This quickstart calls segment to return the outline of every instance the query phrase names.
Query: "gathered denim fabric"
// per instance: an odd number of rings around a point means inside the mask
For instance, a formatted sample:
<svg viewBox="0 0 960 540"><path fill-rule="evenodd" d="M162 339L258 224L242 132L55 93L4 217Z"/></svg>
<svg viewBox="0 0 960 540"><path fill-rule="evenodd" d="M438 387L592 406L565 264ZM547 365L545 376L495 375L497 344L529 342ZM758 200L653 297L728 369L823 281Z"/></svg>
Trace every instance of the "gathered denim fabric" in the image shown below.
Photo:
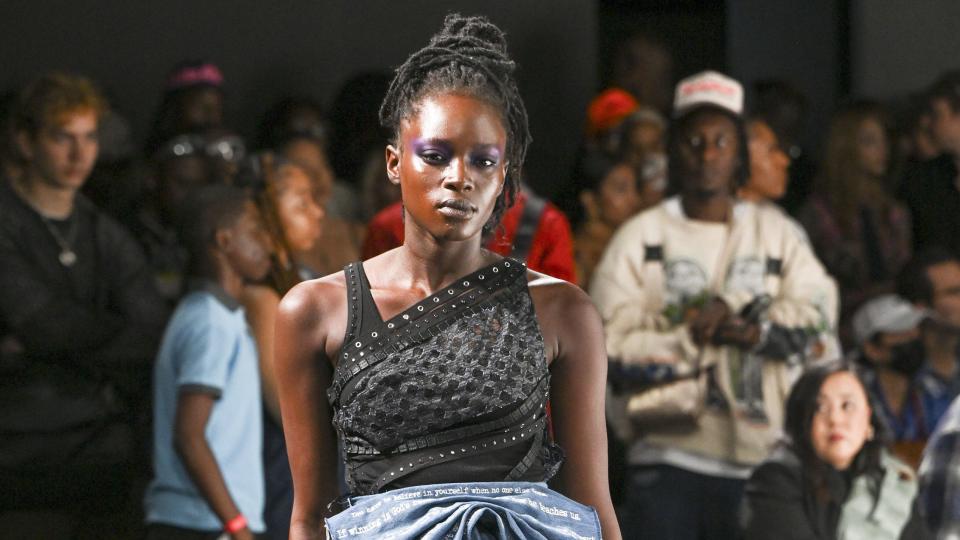
<svg viewBox="0 0 960 540"><path fill-rule="evenodd" d="M558 540L601 540L601 533L598 515L593 508L576 502L550 489L543 483L521 482L483 482L439 484L408 487L374 495L356 497L347 500L351 507L326 520L329 539L372 539L395 540L414 539L437 540Z"/></svg>

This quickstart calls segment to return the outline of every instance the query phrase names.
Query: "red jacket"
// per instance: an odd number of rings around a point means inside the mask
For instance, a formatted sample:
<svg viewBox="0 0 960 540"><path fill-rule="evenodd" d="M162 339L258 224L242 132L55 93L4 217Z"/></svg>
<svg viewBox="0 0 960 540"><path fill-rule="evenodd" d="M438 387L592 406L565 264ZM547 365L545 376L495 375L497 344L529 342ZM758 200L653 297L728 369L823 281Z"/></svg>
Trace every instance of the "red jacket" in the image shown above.
<svg viewBox="0 0 960 540"><path fill-rule="evenodd" d="M530 269L561 279L575 283L576 279L571 228L566 216L556 207L548 202L544 208L534 235L526 262ZM377 213L368 225L361 258L368 259L403 244L404 232L402 204L398 202ZM487 243L487 248L494 252L506 256L511 254L515 234L521 218L527 197L520 192L514 205L505 213L493 239Z"/></svg>

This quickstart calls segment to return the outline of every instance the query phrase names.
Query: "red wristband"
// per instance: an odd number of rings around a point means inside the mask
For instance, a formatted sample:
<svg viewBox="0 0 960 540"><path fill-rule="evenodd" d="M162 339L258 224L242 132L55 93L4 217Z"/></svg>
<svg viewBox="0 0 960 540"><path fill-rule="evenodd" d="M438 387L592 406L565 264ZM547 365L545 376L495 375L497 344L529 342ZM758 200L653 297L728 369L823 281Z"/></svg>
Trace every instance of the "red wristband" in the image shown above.
<svg viewBox="0 0 960 540"><path fill-rule="evenodd" d="M239 514L227 522L224 529L227 533L233 534L240 531L244 529L248 526L247 520L243 514Z"/></svg>

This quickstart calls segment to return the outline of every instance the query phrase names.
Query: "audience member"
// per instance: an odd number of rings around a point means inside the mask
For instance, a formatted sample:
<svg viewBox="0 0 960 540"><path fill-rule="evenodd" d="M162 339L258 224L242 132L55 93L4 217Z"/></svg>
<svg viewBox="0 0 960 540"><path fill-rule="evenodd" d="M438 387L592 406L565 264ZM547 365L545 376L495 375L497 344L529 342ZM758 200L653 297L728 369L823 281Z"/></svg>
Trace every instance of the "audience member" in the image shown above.
<svg viewBox="0 0 960 540"><path fill-rule="evenodd" d="M944 415L936 430L930 437L919 472L918 508L932 537L937 540L953 540L960 535L960 469L957 462L960 457L960 398L956 398Z"/></svg>
<svg viewBox="0 0 960 540"><path fill-rule="evenodd" d="M811 196L798 217L805 228L819 257L838 283L841 291L841 316L840 337L845 346L853 345L849 329L850 318L864 301L879 294L892 291L894 278L911 253L910 215L906 208L895 200L885 191L883 179L887 172L889 149L881 108L871 103L857 103L843 109L833 118L827 140L825 162L819 180L819 191Z"/></svg>
<svg viewBox="0 0 960 540"><path fill-rule="evenodd" d="M928 316L921 328L921 334L924 362L918 374L918 382L922 393L925 417L929 426L936 426L950 404L960 392L960 370L957 362L960 351L960 257L943 248L930 248L915 256L902 270L897 281L897 292L905 299L926 312Z"/></svg>
<svg viewBox="0 0 960 540"><path fill-rule="evenodd" d="M747 180L738 190L738 196L742 199L757 203L780 201L786 192L788 183L788 170L790 166L790 158L784 151L776 134L765 120L759 117L755 117L748 120L746 124L749 148L750 170Z"/></svg>
<svg viewBox="0 0 960 540"><path fill-rule="evenodd" d="M659 202L665 182L661 182L661 191L649 188L642 194L644 183L641 177L641 169L626 162L619 162L597 151L586 155L581 162L579 176L581 183L580 199L584 212L584 220L577 228L574 243L577 266L577 275L580 285L586 289L594 268L599 261L604 249L618 226L642 209L653 205Z"/></svg>
<svg viewBox="0 0 960 540"><path fill-rule="evenodd" d="M272 149L282 153L285 157L299 161L305 166L310 168L310 173L317 177L317 187L322 190L317 195L317 199L325 202L325 209L331 217L350 222L355 221L359 210L356 191L351 186L335 178L327 153L328 131L325 124L322 108L314 99L305 97L287 97L277 102L266 114L261 124L260 149Z"/></svg>
<svg viewBox="0 0 960 540"><path fill-rule="evenodd" d="M159 149L160 145L176 135L188 133L205 133L223 126L224 107L223 74L215 64L203 61L184 61L174 67L168 75L164 85L164 91L145 145L145 154L150 157Z"/></svg>
<svg viewBox="0 0 960 540"><path fill-rule="evenodd" d="M188 254L192 291L181 300L165 332L154 369L154 478L145 495L149 540L220 537L221 532L234 539L253 539L252 533L263 532L264 481L261 451L262 441L260 382L258 373L257 350L238 300L247 284L263 279L269 268L269 240L256 207L241 189L219 185L204 187L189 197L178 232Z"/></svg>
<svg viewBox="0 0 960 540"><path fill-rule="evenodd" d="M613 62L613 72L612 85L627 90L641 104L665 113L670 110L673 78L673 59L671 53L663 43L649 35L636 34L626 40L619 46Z"/></svg>
<svg viewBox="0 0 960 540"><path fill-rule="evenodd" d="M203 186L233 182L237 162L245 155L245 146L239 137L196 134L181 134L164 142L148 163L143 196L132 219L127 225L146 251L149 264L153 272L156 287L172 307L183 293L183 275L186 263L186 255L176 235L176 224L181 216L183 201L194 191Z"/></svg>
<svg viewBox="0 0 960 540"><path fill-rule="evenodd" d="M779 140L781 147L790 158L791 164L786 192L779 202L789 213L794 214L803 206L814 189L814 179L816 163L803 146L803 138L807 125L808 102L806 96L791 83L778 79L766 79L757 81L753 86L754 96L754 115L764 118Z"/></svg>
<svg viewBox="0 0 960 540"><path fill-rule="evenodd" d="M628 92L619 88L610 88L602 92L591 101L587 108L586 147L588 151L594 150L609 154L617 154L623 146L622 142L623 134L620 129L625 119L638 109L638 104L635 98Z"/></svg>
<svg viewBox="0 0 960 540"><path fill-rule="evenodd" d="M801 231L779 211L733 199L734 190L747 178L749 161L741 112L743 96L741 84L716 72L704 72L681 81L676 90L674 118L668 142L668 177L679 194L626 222L614 236L594 274L590 292L604 319L608 354L613 361L610 381L624 386L631 374L648 370L674 382L692 373L703 403L680 420L666 413L676 402L644 407L645 393L635 394L626 409L634 422L644 419L627 458L632 467L621 523L629 538L734 538L738 527L736 517L743 486L753 466L763 459L782 426L784 396L793 379L795 362L806 357L817 333L834 325L834 285L808 246Z"/></svg>
<svg viewBox="0 0 960 540"><path fill-rule="evenodd" d="M385 169L382 149L373 149L366 155L360 178L360 193L361 217L363 222L368 223L378 212L401 200L401 191L399 186L389 182Z"/></svg>
<svg viewBox="0 0 960 540"><path fill-rule="evenodd" d="M958 184L958 161L960 157L960 70L944 73L928 90L927 97L931 121L930 126L934 141L940 153L938 157L921 164L910 171L902 186L902 196L911 210L915 214L913 224L914 246L917 250L933 246L943 247L960 254L960 237L957 233L960 228L960 188Z"/></svg>
<svg viewBox="0 0 960 540"><path fill-rule="evenodd" d="M924 359L919 327L925 316L925 312L916 308L898 296L890 294L877 297L863 304L854 315L852 325L857 347L848 356L865 368L862 375L874 409L890 429L895 450L901 457L915 466L919 464L919 457L926 439L934 427L926 416L916 378Z"/></svg>
<svg viewBox="0 0 960 540"><path fill-rule="evenodd" d="M499 254L525 261L529 269L571 282L577 282L575 268L571 227L565 215L551 203L524 187L517 195L513 206L506 210L499 226L487 235L486 248ZM369 223L362 250L362 258L366 260L403 244L404 236L404 210L400 201L379 212Z"/></svg>
<svg viewBox="0 0 960 540"><path fill-rule="evenodd" d="M280 299L290 288L312 273L297 264L296 254L309 251L320 237L324 212L314 198L311 180L306 171L298 165L268 153L261 153L254 158L245 170L246 184L253 186L257 203L272 241L273 253L271 269L265 281L247 285L240 296L257 345L265 416L263 448L266 495L264 514L267 537L285 540L288 536L293 500L293 488L277 397L276 379L273 371L274 324Z"/></svg>
<svg viewBox="0 0 960 540"><path fill-rule="evenodd" d="M0 184L0 335L5 359L20 360L4 367L2 395L15 409L4 409L5 432L1 437L3 499L35 500L49 508L64 503L77 510L75 515L84 522L103 514L119 521L138 512L127 507L131 479L129 439L113 437L119 419L128 426L139 425L150 364L166 317L164 305L152 285L144 256L132 237L79 193L94 165L98 150L97 126L107 104L88 79L60 74L47 74L24 88L12 118L18 176ZM37 537L56 538L55 533L37 533Z"/></svg>
<svg viewBox="0 0 960 540"><path fill-rule="evenodd" d="M653 108L641 106L623 120L617 130L619 134L619 146L618 153L629 162L636 164L641 164L650 156L663 154L665 149L666 120Z"/></svg>
<svg viewBox="0 0 960 540"><path fill-rule="evenodd" d="M368 153L375 149L383 158L383 148L391 135L379 122L378 111L393 76L391 72L381 71L357 73L347 80L340 88L330 107L331 115L332 136L330 142L330 157L336 177L341 179L349 185L356 186Z"/></svg>
<svg viewBox="0 0 960 540"><path fill-rule="evenodd" d="M796 540L868 538L875 540L920 540L926 536L923 524L912 508L918 484L913 470L886 450L886 426L869 403L864 384L853 367L838 360L812 365L794 385L787 400L785 426L787 437L752 474L746 485L742 517L744 540Z"/></svg>
<svg viewBox="0 0 960 540"><path fill-rule="evenodd" d="M359 236L362 232L362 226L354 220L358 212L358 196L351 187L335 179L327 153L327 132L319 105L309 98L285 98L276 104L266 115L261 125L261 148L272 149L287 159L296 163L307 171L312 181L315 201L324 208L326 216L320 239L312 244L308 251L294 253L296 257L320 276L338 271L359 257L360 247Z"/></svg>

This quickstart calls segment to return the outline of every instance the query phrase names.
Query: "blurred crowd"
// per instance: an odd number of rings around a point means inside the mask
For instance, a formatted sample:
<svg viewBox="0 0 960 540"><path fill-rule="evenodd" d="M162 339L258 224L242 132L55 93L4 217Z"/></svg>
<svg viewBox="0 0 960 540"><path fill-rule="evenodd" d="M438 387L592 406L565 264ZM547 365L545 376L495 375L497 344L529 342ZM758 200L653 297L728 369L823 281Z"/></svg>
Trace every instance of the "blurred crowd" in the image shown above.
<svg viewBox="0 0 960 540"><path fill-rule="evenodd" d="M487 240L487 249L526 261L530 268L578 284L591 295L604 321L610 366L607 410L611 484L625 538L958 538L960 526L960 368L960 71L948 72L915 94L888 104L858 99L839 104L818 148L802 147L808 101L788 81L769 79L747 88L717 71L691 75L674 87L669 51L647 37L627 41L616 59L612 83L587 104L580 155L570 177L577 200L551 202L527 185ZM233 131L223 113L230 79L211 61L186 61L172 68L163 85L151 130L142 143L132 140L129 125L88 78L60 73L45 74L3 99L0 116L0 537L75 538L141 538L147 522L205 531L213 536L176 536L178 531L150 529L155 538L216 538L221 530L286 539L293 496L272 368L273 324L281 297L293 286L402 245L404 213L398 187L386 180L383 151L388 137L376 119L389 74L359 74L325 107L311 96L290 96L266 105L254 138ZM246 520L242 523L189 521L189 499L175 495L218 473ZM203 401L172 406L185 356L254 366L242 377L211 360L191 364ZM234 330L222 335L194 331L213 317ZM199 484L198 501L215 506L218 483Z"/></svg>

